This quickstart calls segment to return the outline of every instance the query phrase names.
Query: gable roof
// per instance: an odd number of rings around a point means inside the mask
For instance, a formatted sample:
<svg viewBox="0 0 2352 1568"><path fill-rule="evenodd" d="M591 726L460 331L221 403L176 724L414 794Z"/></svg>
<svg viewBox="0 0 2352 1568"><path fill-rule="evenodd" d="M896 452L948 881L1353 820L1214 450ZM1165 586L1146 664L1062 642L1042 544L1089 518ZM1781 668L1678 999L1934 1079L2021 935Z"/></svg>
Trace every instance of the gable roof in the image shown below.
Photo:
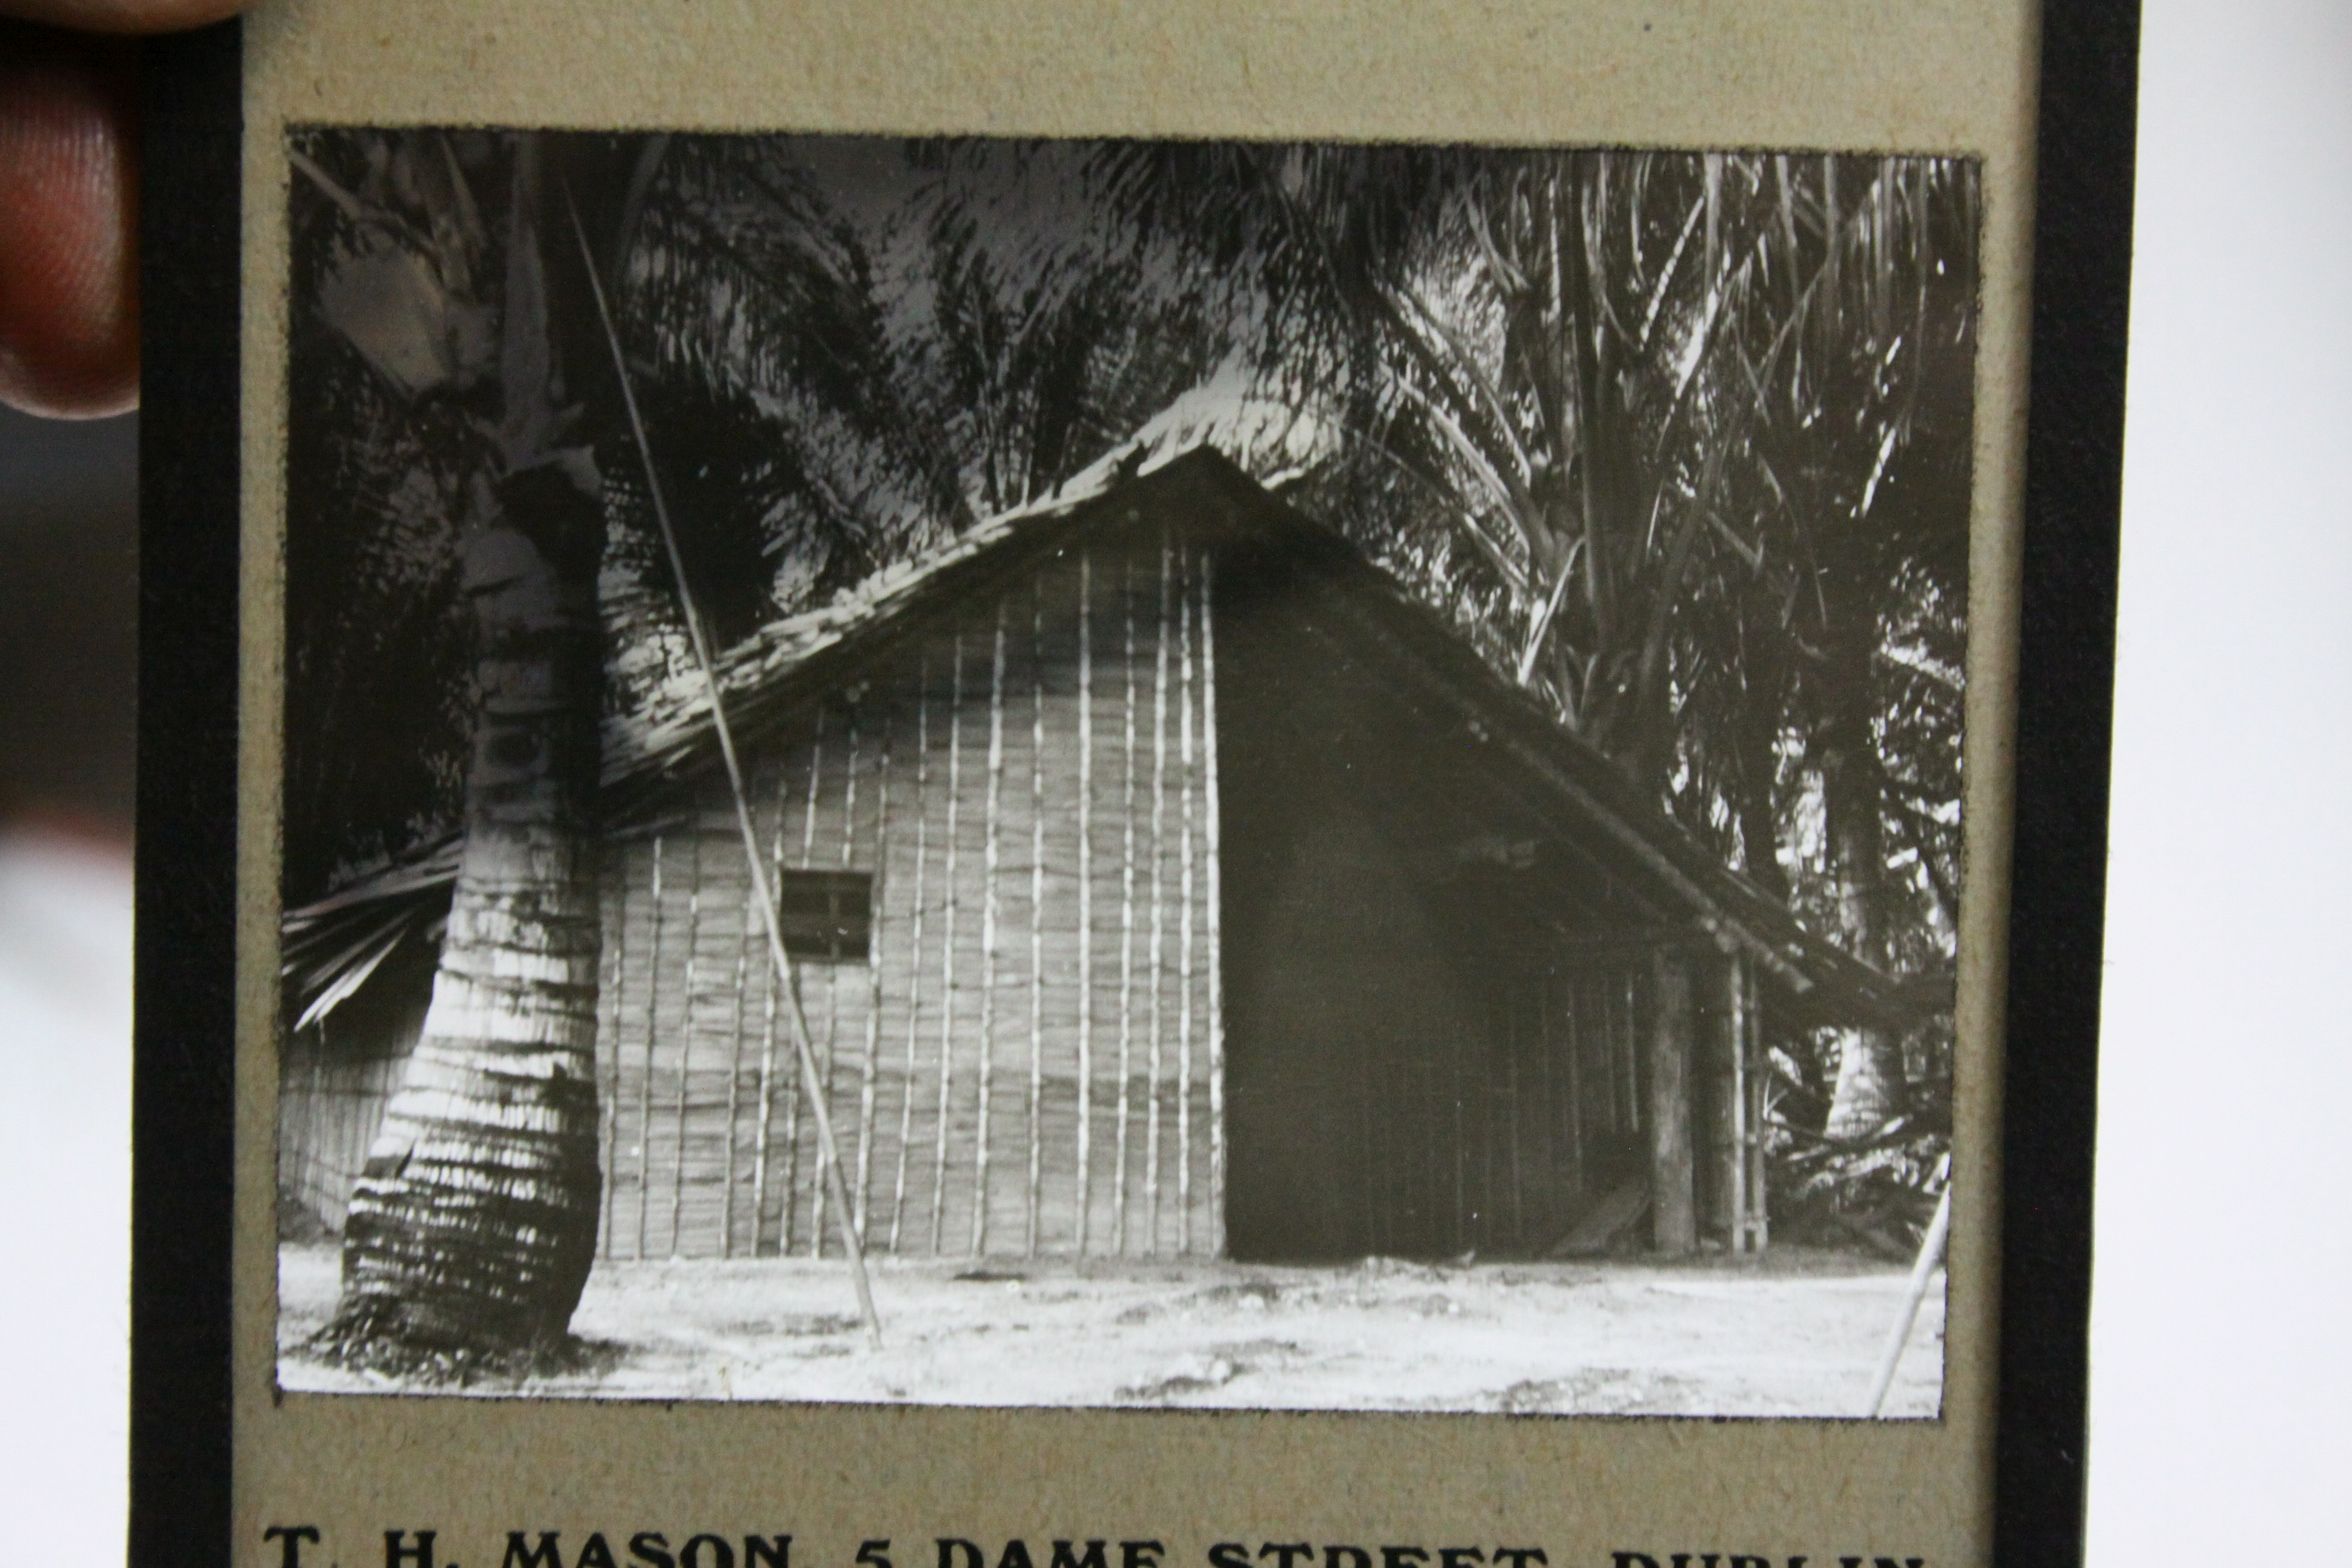
<svg viewBox="0 0 2352 1568"><path fill-rule="evenodd" d="M879 573L825 607L775 621L718 657L718 678L732 728L747 746L914 632L1089 537L1141 518L1274 554L1336 588L1359 632L1397 655L1398 672L1459 713L1502 761L1532 779L1568 817L1607 837L1655 893L1724 949L1751 952L1807 1020L1900 1023L1913 1009L1902 985L1805 930L1785 907L1723 864L1588 743L1565 731L1536 697L1497 675L1455 632L1338 534L1299 513L1211 448L1197 447L1138 467L1102 463L1060 497L984 520L945 546ZM282 917L281 975L295 1028L313 1023L358 990L403 942L433 939L445 918L463 844L455 832L400 863L363 877ZM681 782L715 765L715 734L700 673L689 669L659 683L639 705L603 723L601 799L607 826L626 827L657 815Z"/></svg>

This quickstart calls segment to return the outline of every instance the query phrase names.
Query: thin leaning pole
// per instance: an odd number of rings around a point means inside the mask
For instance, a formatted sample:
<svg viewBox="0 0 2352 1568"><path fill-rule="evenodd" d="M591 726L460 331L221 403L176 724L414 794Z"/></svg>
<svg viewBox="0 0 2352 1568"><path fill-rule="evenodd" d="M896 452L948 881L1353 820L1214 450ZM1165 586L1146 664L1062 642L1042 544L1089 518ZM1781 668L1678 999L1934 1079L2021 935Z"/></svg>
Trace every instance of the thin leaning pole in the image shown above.
<svg viewBox="0 0 2352 1568"><path fill-rule="evenodd" d="M1887 1337L1874 1378L1867 1414L1872 1420L1881 1416L1933 1273L1943 1260L1950 1232L1952 1195L1949 1176L1911 1272L1900 1312Z"/></svg>
<svg viewBox="0 0 2352 1568"><path fill-rule="evenodd" d="M611 351L617 379L677 589L681 611L703 680L731 793L740 837L773 966L785 985L795 1046L817 1134L825 1179L849 1261L858 1302L872 1343L879 1349L882 1334L853 1212L850 1206L797 976L782 939L774 894L763 865L742 774L705 633L685 573L684 564L596 262L576 207L567 189L566 204L601 325Z"/></svg>

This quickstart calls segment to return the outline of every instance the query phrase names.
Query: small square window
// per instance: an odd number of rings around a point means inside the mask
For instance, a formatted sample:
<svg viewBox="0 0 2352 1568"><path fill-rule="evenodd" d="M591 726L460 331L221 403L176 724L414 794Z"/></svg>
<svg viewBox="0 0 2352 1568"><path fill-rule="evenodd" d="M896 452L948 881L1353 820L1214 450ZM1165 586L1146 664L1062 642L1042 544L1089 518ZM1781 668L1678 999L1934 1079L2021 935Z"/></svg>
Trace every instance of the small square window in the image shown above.
<svg viewBox="0 0 2352 1568"><path fill-rule="evenodd" d="M873 875L867 871L784 870L777 893L780 932L788 955L796 959L823 962L865 962L870 953Z"/></svg>

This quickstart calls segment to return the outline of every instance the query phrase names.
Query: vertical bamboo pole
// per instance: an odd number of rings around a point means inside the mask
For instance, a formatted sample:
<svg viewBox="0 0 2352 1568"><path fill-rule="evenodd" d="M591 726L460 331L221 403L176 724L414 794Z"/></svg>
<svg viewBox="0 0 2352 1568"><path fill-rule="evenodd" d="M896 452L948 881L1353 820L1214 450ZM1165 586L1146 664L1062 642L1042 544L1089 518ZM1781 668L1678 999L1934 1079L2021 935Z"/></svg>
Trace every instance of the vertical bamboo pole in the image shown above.
<svg viewBox="0 0 2352 1568"><path fill-rule="evenodd" d="M631 428L640 457L702 682L732 799L733 814L746 867L760 893L759 904L771 960L790 992L796 1053L804 1076L814 1079L816 1071L794 967L784 945L775 903L767 894L744 777L721 700L720 685L702 624L696 613L677 537L667 508L622 349L584 229L575 207L570 215ZM845 1230L844 1240L856 1295L873 1345L881 1347L881 1330L858 1238ZM838 1152L826 1108L821 1101L814 1106L821 1178L839 1190L842 1181Z"/></svg>
<svg viewBox="0 0 2352 1568"><path fill-rule="evenodd" d="M702 894L700 878L702 837L698 821L689 820L688 901L682 1013L673 1122L675 1156L672 1173L670 1257L681 1255L682 1209L686 1163L686 1128L692 1054L696 1033L695 1007L699 952L699 923Z"/></svg>
<svg viewBox="0 0 2352 1568"><path fill-rule="evenodd" d="M1089 1217L1091 1194L1092 1039L1094 1002L1093 981L1092 797L1093 785L1092 573L1090 551L1080 548L1077 633L1078 730L1077 887L1079 943L1078 962L1076 1179L1076 1252L1083 1257L1089 1250Z"/></svg>
<svg viewBox="0 0 2352 1568"><path fill-rule="evenodd" d="M929 1251L935 1256L942 1251L953 1072L955 979L955 945L958 884L958 854L964 654L963 634L960 621L955 630L947 720L949 729L947 807L943 877L943 948L939 1067Z"/></svg>
<svg viewBox="0 0 2352 1568"><path fill-rule="evenodd" d="M1127 1175L1130 1134L1133 1018L1131 1008L1135 927L1137 734L1138 697L1135 646L1134 586L1131 558L1122 562L1121 602L1123 618L1124 717L1122 805L1122 879L1115 1148L1116 1178L1114 1185L1114 1251L1123 1256L1126 1250Z"/></svg>
<svg viewBox="0 0 2352 1568"><path fill-rule="evenodd" d="M1170 546L1163 531L1159 560L1159 598L1155 628L1151 830L1149 970L1152 990L1148 1009L1145 1186L1148 1252L1156 1253L1159 1246L1161 1111L1164 1021L1165 905L1164 881L1171 578Z"/></svg>
<svg viewBox="0 0 2352 1568"><path fill-rule="evenodd" d="M859 1139L855 1185L852 1197L854 1227L862 1241L868 1235L868 1209L876 1110L876 1091L881 1032L885 938L890 925L882 918L887 874L890 816L890 777L896 731L896 711L894 707L885 710L877 760L875 798L876 819L873 855L874 874L868 908L868 1012L865 1047L859 1091Z"/></svg>
<svg viewBox="0 0 2352 1568"><path fill-rule="evenodd" d="M754 1160L751 1256L760 1257L767 1210L767 1196L772 1136L776 1034L781 985L772 965L766 967L763 1004L762 1049L759 1071L759 1105ZM790 778L789 769L779 766L774 825L770 845L771 887L781 886L786 815ZM790 1174L787 1170L785 1207L789 1206Z"/></svg>
<svg viewBox="0 0 2352 1568"><path fill-rule="evenodd" d="M1195 757L1194 662L1189 575L1189 553L1177 557L1179 689L1179 787L1181 794L1179 841L1179 985L1176 1119L1178 1252L1189 1253L1191 1245L1191 1190L1192 1186L1191 1101L1193 1037L1195 839L1194 770Z"/></svg>
<svg viewBox="0 0 2352 1568"><path fill-rule="evenodd" d="M787 1076L784 1137L784 1189L780 1204L778 1254L789 1256L793 1250L798 1196L799 1112L805 1074L791 1074ZM826 709L819 703L813 716L808 778L803 807L798 865L804 870L814 867L814 836L823 764Z"/></svg>
<svg viewBox="0 0 2352 1568"><path fill-rule="evenodd" d="M1044 780L1045 718L1044 688L1043 573L1032 578L1031 654L1032 696L1030 975L1030 1028L1027 1097L1027 1156L1024 1237L1024 1253L1034 1257L1038 1248L1043 1160L1042 1127L1044 1021L1043 1015L1044 975L1045 823Z"/></svg>
<svg viewBox="0 0 2352 1568"><path fill-rule="evenodd" d="M1225 1253L1224 1219L1226 1164L1221 920L1221 836L1218 762L1219 720L1216 701L1215 623L1213 597L1214 555L1203 552L1197 578L1202 670L1204 837L1207 883L1205 908L1208 975L1209 1198L1212 1221L1212 1254Z"/></svg>
<svg viewBox="0 0 2352 1568"><path fill-rule="evenodd" d="M834 1110L841 1015L842 953L837 932L829 941L830 962L825 969L828 1013L818 1093L828 1116ZM847 741L844 765L842 836L839 857L839 868L848 870L854 859L857 817L858 771L861 758L861 736L858 713L853 703L847 713ZM810 1256L823 1257L826 1238L826 1213L831 1193L820 1163L814 1184Z"/></svg>
<svg viewBox="0 0 2352 1568"><path fill-rule="evenodd" d="M310 1030L293 1035L289 1048L305 1051L299 1083L290 1061L280 1090L286 1097L280 1108L287 1148L292 1149L298 1192L320 1215L341 1211L359 1168L350 1165L326 1088L325 1056L329 1048L327 1021L323 1016ZM306 1033L310 1044L300 1045Z"/></svg>
<svg viewBox="0 0 2352 1568"><path fill-rule="evenodd" d="M326 1167L327 1151L324 1144L334 1120L328 1109L325 1060L328 1049L327 1019L322 1016L312 1030L307 1063L307 1086L293 1104L295 1130L290 1141L296 1150L297 1178L300 1189L323 1211L331 1187L339 1201L346 1179L339 1150L332 1171Z"/></svg>
<svg viewBox="0 0 2352 1568"><path fill-rule="evenodd" d="M620 1044L626 1004L625 975L629 883L625 852L615 857L622 868L615 878L613 960L609 1000L612 1024L599 1041L599 1059L610 1064L601 1101L603 1128L601 1167L603 1175L603 1256L609 1260L615 1254L614 1219L620 1083ZM321 1044L324 1040L324 1019L320 1024Z"/></svg>
<svg viewBox="0 0 2352 1568"><path fill-rule="evenodd" d="M733 983L734 1006L723 1144L723 1175L720 1237L722 1258L733 1256L733 1221L737 1167L736 1144L743 1067L745 996L748 986L750 933L758 918L755 892L747 885Z"/></svg>
<svg viewBox="0 0 2352 1568"><path fill-rule="evenodd" d="M899 1129L887 1247L894 1253L899 1249L905 1197L917 1069L926 896L927 828L929 654L926 648L919 657L917 689L917 729L913 816L915 824L914 873L907 971L907 1020Z"/></svg>
<svg viewBox="0 0 2352 1568"><path fill-rule="evenodd" d="M999 874L1001 851L1001 808L1007 603L1000 597L996 615L989 706L988 770L985 815L980 1041L974 1211L969 1252L976 1256L984 1255L987 1243L995 1017L995 975L1001 916Z"/></svg>
<svg viewBox="0 0 2352 1568"><path fill-rule="evenodd" d="M651 1127L653 1063L658 1033L658 999L660 995L664 835L653 835L651 855L651 928L649 938L645 1041L639 1103L640 1118L639 1187L634 1258L643 1259L647 1254L649 1200L652 1165Z"/></svg>

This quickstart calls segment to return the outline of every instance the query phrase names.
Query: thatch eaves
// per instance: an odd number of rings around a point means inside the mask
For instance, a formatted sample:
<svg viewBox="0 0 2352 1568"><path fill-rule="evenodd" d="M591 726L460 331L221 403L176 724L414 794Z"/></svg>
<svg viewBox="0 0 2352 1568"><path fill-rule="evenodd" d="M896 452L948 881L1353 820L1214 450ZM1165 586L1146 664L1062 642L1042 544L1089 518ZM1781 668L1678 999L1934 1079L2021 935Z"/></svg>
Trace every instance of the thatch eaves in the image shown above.
<svg viewBox="0 0 2352 1568"><path fill-rule="evenodd" d="M1592 746L1566 732L1538 699L1492 670L1452 629L1340 536L1283 504L1273 491L1206 446L1170 454L1139 448L1098 465L1052 500L985 520L945 546L884 571L825 607L776 621L720 656L718 677L731 724L747 746L936 616L952 614L1096 530L1146 515L1157 523L1272 550L1338 588L1363 637L1395 652L1397 671L1452 709L1496 761L1538 782L1565 818L1607 838L1658 898L1719 948L1752 954L1801 1022L1900 1025L1923 1010L1916 993L1805 929L1784 906L1722 863ZM354 993L403 942L434 940L459 868L461 841L455 835L284 916L281 970L290 1024L307 1027ZM657 684L643 701L603 725L602 810L610 830L659 819L687 781L715 764L715 734L700 673L687 670Z"/></svg>

